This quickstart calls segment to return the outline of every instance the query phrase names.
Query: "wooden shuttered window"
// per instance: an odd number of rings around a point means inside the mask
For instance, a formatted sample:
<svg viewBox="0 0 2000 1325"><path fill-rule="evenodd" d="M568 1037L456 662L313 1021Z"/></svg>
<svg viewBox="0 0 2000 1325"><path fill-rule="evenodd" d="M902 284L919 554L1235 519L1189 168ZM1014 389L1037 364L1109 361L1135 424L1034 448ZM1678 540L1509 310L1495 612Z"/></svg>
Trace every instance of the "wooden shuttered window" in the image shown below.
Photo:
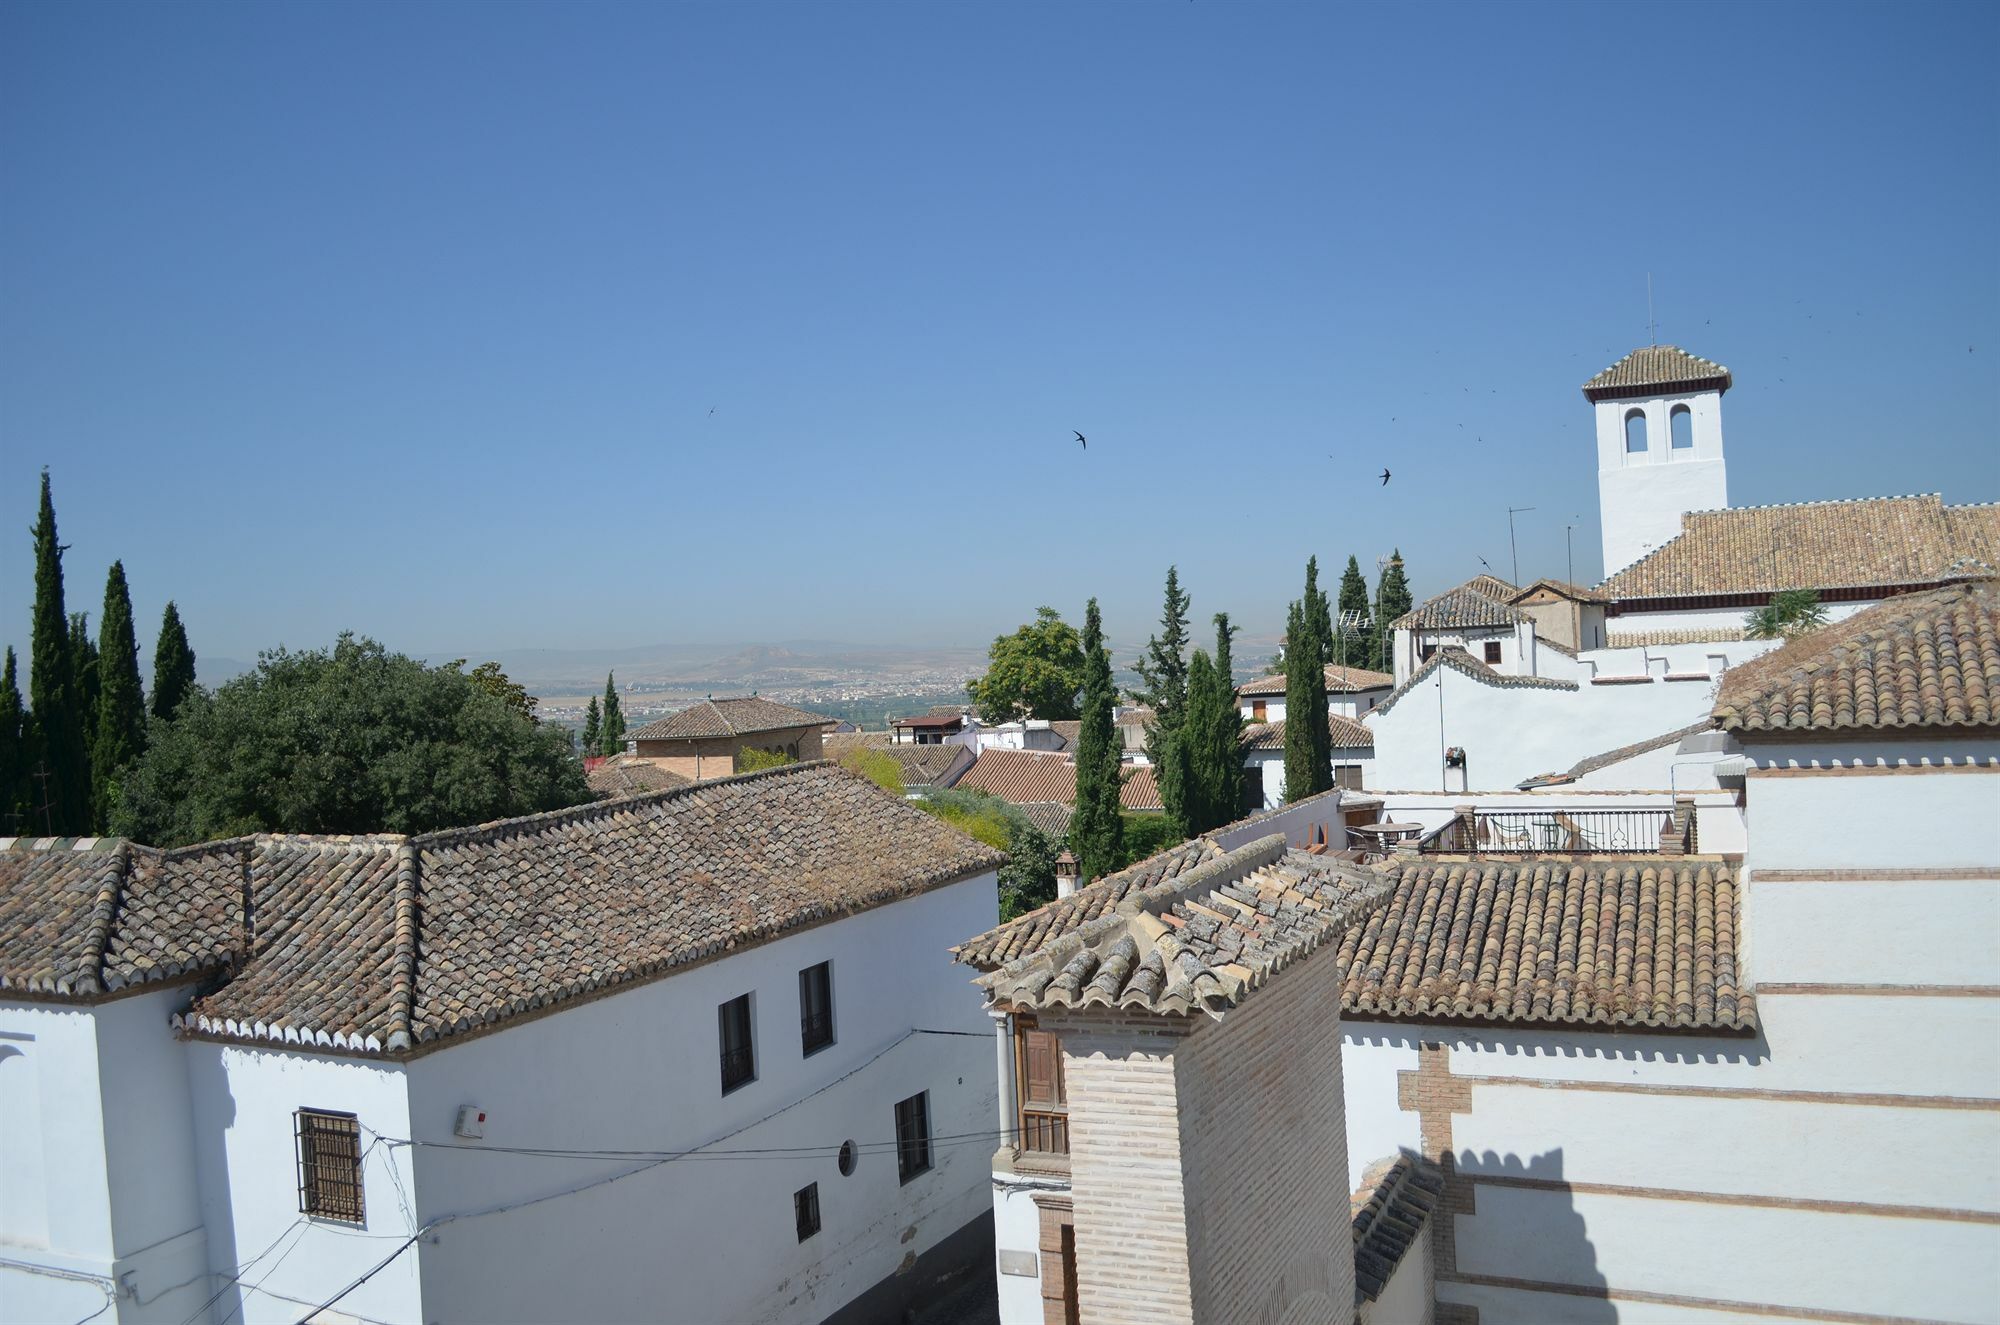
<svg viewBox="0 0 2000 1325"><path fill-rule="evenodd" d="M1032 1020L1022 1018L1017 1021L1018 1062L1017 1078L1020 1097L1019 1150L1067 1155L1069 1148L1066 1094L1060 1042L1053 1033L1039 1029Z"/></svg>

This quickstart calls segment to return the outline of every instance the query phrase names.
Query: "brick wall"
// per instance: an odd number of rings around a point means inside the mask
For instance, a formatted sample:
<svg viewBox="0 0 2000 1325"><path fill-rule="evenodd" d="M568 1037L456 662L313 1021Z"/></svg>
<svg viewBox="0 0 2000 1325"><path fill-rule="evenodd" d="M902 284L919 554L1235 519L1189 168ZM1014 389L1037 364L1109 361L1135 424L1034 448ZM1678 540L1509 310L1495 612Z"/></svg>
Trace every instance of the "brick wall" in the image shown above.
<svg viewBox="0 0 2000 1325"><path fill-rule="evenodd" d="M1078 1301L1085 1325L1156 1325L1192 1321L1262 1325L1349 1325L1354 1293L1340 1060L1339 964L1322 956L1287 970L1222 1019L1088 1016L1064 1017L1060 1029L1069 1093Z"/></svg>

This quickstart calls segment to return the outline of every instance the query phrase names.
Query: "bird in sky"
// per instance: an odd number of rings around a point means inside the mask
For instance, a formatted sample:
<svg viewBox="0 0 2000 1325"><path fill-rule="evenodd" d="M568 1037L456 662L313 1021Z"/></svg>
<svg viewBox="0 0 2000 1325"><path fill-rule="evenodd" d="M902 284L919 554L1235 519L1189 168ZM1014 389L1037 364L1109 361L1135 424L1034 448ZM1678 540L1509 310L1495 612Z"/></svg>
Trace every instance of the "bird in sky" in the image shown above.
<svg viewBox="0 0 2000 1325"><path fill-rule="evenodd" d="M1391 471L1385 467L1380 476L1382 485L1386 486L1389 482L1391 478Z"/></svg>
<svg viewBox="0 0 2000 1325"><path fill-rule="evenodd" d="M1484 557L1481 556L1476 558L1482 566L1484 568L1490 573L1492 569L1490 565Z"/></svg>
<svg viewBox="0 0 2000 1325"><path fill-rule="evenodd" d="M1087 440L1083 434L1079 431L1073 430L1074 435L1084 449L1087 449Z"/></svg>

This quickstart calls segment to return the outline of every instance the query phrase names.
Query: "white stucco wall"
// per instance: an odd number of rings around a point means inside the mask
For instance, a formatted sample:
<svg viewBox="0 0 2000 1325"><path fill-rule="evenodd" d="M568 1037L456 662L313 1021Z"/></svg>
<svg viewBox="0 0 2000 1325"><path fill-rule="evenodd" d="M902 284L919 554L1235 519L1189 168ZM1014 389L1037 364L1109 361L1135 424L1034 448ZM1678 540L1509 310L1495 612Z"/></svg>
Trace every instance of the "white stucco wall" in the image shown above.
<svg viewBox="0 0 2000 1325"><path fill-rule="evenodd" d="M1602 400L1594 404L1599 477L1603 570L1608 577L1677 535L1684 512L1721 509L1729 505L1720 415L1721 392L1703 391L1640 399ZM1678 449L1671 446L1671 412L1679 404L1691 412L1692 448ZM1647 448L1640 452L1627 451L1626 416L1636 409L1646 418Z"/></svg>
<svg viewBox="0 0 2000 1325"><path fill-rule="evenodd" d="M1284 753L1282 749L1252 751L1245 754L1245 777L1261 789L1263 809L1269 810L1284 805ZM1373 749L1366 747L1336 747L1331 752L1330 764L1336 769L1348 766L1358 767L1361 771L1362 786L1368 785L1373 763Z"/></svg>
<svg viewBox="0 0 2000 1325"><path fill-rule="evenodd" d="M420 1217L446 1220L423 1255L423 1287L430 1313L471 1320L642 1319L817 1321L980 1215L988 1205L995 1087L993 1032L976 989L945 949L997 921L997 883L992 873L788 936L667 978L419 1058L411 1063L411 1122L416 1140ZM722 1095L716 1007L742 993L752 994L757 1080ZM935 1168L904 1185L897 1180L894 1104L927 1091L933 1138ZM805 1057L800 1042L797 972L831 961L836 1044ZM675 1152L706 1146L710 1155L669 1162L507 1155L499 1147ZM796 1240L792 1193L817 1181L823 1230L803 1244ZM457 1108L468 1103L489 1111L485 1141L458 1143L451 1133ZM480 1213L630 1172L625 1179L504 1213ZM835 1153L846 1139L866 1147L851 1177L839 1175Z"/></svg>

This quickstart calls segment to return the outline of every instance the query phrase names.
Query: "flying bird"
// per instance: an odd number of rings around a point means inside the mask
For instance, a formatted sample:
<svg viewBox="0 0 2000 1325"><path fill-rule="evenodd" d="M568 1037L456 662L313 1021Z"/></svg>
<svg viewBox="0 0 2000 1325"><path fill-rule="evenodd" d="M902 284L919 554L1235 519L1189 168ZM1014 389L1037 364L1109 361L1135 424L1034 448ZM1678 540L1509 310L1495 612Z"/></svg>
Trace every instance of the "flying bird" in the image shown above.
<svg viewBox="0 0 2000 1325"><path fill-rule="evenodd" d="M1486 570L1490 572L1492 568L1483 556L1476 558L1479 562Z"/></svg>
<svg viewBox="0 0 2000 1325"><path fill-rule="evenodd" d="M1391 477L1391 471L1385 467L1380 476L1382 485L1386 486L1389 482Z"/></svg>
<svg viewBox="0 0 2000 1325"><path fill-rule="evenodd" d="M1073 430L1074 435L1084 449L1087 449L1087 440L1083 434L1079 431Z"/></svg>

